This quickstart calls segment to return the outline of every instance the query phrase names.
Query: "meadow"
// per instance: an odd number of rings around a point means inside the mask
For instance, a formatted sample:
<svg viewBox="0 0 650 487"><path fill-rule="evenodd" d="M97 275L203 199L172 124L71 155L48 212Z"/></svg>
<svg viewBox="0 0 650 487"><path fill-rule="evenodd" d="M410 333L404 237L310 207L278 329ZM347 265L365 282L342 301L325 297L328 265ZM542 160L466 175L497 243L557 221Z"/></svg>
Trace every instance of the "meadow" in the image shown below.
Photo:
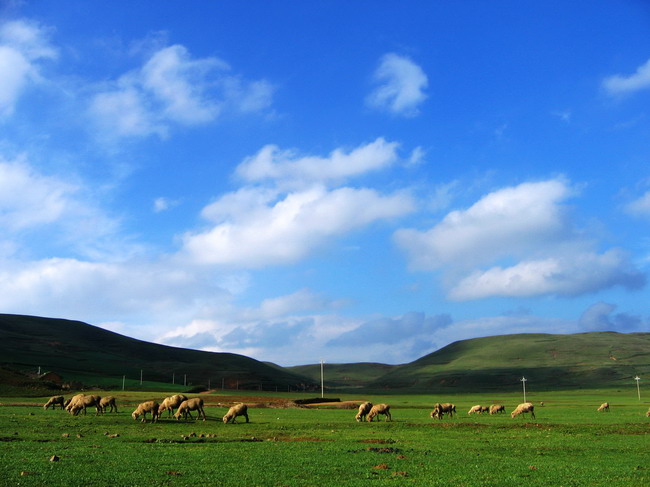
<svg viewBox="0 0 650 487"><path fill-rule="evenodd" d="M248 397L234 391L200 395L206 400L208 421L175 421L164 414L158 424L135 422L130 415L137 403L148 398L162 399L169 393L115 392L120 412L94 416L94 408L76 418L63 411L42 410L46 398L0 397L0 486L184 486L188 485L261 486L359 486L364 485L471 486L550 485L559 486L650 485L650 418L644 417L649 404L638 400L634 389L529 394L528 399L536 404L536 418L501 415L467 416L468 409L475 404L505 403L508 413L522 400L520 394L396 395L334 395L340 399L391 403L393 422L356 423L354 417L356 411L331 405L306 408L261 407L268 401L281 404L301 396L285 393L253 393ZM224 424L221 420L227 404L240 400L259 406L249 409L251 423ZM433 420L428 416L434 402L455 402L458 414L453 419ZM609 413L596 413L596 408L606 400L612 405Z"/></svg>

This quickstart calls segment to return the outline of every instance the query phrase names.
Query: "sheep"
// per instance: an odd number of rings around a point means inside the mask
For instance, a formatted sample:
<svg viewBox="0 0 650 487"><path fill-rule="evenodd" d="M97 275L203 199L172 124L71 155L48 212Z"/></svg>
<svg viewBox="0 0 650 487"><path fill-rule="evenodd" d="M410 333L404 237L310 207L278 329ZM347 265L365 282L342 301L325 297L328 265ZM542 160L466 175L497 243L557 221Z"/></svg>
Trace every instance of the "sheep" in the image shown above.
<svg viewBox="0 0 650 487"><path fill-rule="evenodd" d="M379 404L373 406L370 410L367 415L367 421L372 422L374 418L380 414L385 415L386 417L385 421L393 421L390 412L390 406L386 404Z"/></svg>
<svg viewBox="0 0 650 487"><path fill-rule="evenodd" d="M534 409L534 405L529 402L525 402L527 403L522 403L517 406L515 410L511 413L511 418L513 418L520 414L525 413L530 413L532 418L535 419Z"/></svg>
<svg viewBox="0 0 650 487"><path fill-rule="evenodd" d="M249 421L247 410L247 405L242 403L233 406L229 408L228 412L223 417L223 421L225 425L229 422L236 423L236 417L241 416L245 416L247 424Z"/></svg>
<svg viewBox="0 0 650 487"><path fill-rule="evenodd" d="M85 395L81 394L74 397L67 409L70 413L76 416L82 409L85 416L87 407L95 406L96 410L96 415L99 415L102 411L100 404L101 400L101 396L95 395Z"/></svg>
<svg viewBox="0 0 650 487"><path fill-rule="evenodd" d="M481 406L481 411L480 411L481 413L485 412L489 412L489 406Z"/></svg>
<svg viewBox="0 0 650 487"><path fill-rule="evenodd" d="M51 405L54 411L55 408L56 410L56 406L59 405L61 409L64 409L64 397L62 396L52 396L43 407L46 411Z"/></svg>
<svg viewBox="0 0 650 487"><path fill-rule="evenodd" d="M598 407L597 411L600 412L605 412L603 411L609 412L609 404L606 402L605 402Z"/></svg>
<svg viewBox="0 0 650 487"><path fill-rule="evenodd" d="M176 394L168 397L163 400L160 406L159 413L160 414L166 410L168 411L168 417L171 417L173 413L173 409L178 408L182 402L187 400L186 396L182 394Z"/></svg>
<svg viewBox="0 0 650 487"><path fill-rule="evenodd" d="M646 417L650 417L650 408L646 413Z"/></svg>
<svg viewBox="0 0 650 487"><path fill-rule="evenodd" d="M203 421L206 421L206 416L203 407L203 399L199 398L193 398L184 401L180 404L174 416L178 421L182 414L185 420L189 414L190 419L194 419L193 418L190 412L194 410L198 412L198 417L203 417Z"/></svg>
<svg viewBox="0 0 650 487"><path fill-rule="evenodd" d="M441 404L437 402L434 406L434 408L430 414L431 418L436 418L440 420L443 418L444 414L448 414L451 418L456 411L455 405L451 403L445 403Z"/></svg>
<svg viewBox="0 0 650 487"><path fill-rule="evenodd" d="M491 415L499 413L504 413L506 412L505 407L504 405L498 404L494 404L490 406L489 410L489 414Z"/></svg>
<svg viewBox="0 0 650 487"><path fill-rule="evenodd" d="M112 411L118 412L115 398L112 396L107 396L100 399L100 405L102 412L105 412L107 408L109 408L109 412L114 412Z"/></svg>
<svg viewBox="0 0 650 487"><path fill-rule="evenodd" d="M474 413L479 414L481 414L483 410L481 405L476 405L471 407L467 414L470 415Z"/></svg>
<svg viewBox="0 0 650 487"><path fill-rule="evenodd" d="M358 412L355 417L355 418L357 422L361 422L365 420L367 415L373 406L374 405L370 402L364 402L359 406L358 411Z"/></svg>
<svg viewBox="0 0 650 487"><path fill-rule="evenodd" d="M74 396L73 396L67 400L66 400L64 404L66 411L71 412L71 406L73 405L85 395L83 394L78 394Z"/></svg>
<svg viewBox="0 0 650 487"><path fill-rule="evenodd" d="M157 422L159 415L159 404L155 401L151 400L139 404L136 409L132 413L132 419L137 420L141 415L142 417L141 422L146 422L146 415L149 411L152 416L152 422Z"/></svg>

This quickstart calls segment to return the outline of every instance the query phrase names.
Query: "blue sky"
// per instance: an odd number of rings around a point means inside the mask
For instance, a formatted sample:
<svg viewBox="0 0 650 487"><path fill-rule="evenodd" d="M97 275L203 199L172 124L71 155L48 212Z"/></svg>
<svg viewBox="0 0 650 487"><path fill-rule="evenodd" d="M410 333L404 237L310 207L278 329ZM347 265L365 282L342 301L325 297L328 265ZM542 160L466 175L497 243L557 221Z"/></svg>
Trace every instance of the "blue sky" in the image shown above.
<svg viewBox="0 0 650 487"><path fill-rule="evenodd" d="M650 331L648 273L650 266L650 4L643 1L522 2L518 1L408 2L249 2L147 1L113 2L40 0L0 2L0 309L4 312L76 319L144 340L198 349L239 353L284 365L368 361L406 363L458 339L519 332Z"/></svg>

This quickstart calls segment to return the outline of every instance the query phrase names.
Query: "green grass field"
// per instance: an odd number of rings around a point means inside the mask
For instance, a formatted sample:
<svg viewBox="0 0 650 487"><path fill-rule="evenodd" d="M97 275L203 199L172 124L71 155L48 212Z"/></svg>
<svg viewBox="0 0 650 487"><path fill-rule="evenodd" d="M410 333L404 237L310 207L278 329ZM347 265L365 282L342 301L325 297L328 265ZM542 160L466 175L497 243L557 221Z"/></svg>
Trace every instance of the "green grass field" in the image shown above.
<svg viewBox="0 0 650 487"><path fill-rule="evenodd" d="M10 486L151 486L176 485L279 486L437 485L550 485L559 486L650 485L649 441L650 419L645 417L648 402L639 402L633 389L622 391L591 391L533 394L527 398L536 404L544 400L544 407L536 406L536 419L499 415L467 416L467 410L474 404L504 403L509 413L520 400L520 395L461 395L446 397L419 395L340 397L344 400L370 400L375 403L386 402L392 405L393 422L355 423L355 410L330 407L302 409L250 408L251 423L223 424L220 420L232 398L219 394L204 395L208 422L174 421L164 417L156 424L134 422L130 416L136 403L149 398L161 399L166 393L117 393L119 413L73 417L64 411L44 411L33 398L0 397L0 484ZM450 420L434 421L428 416L433 402L450 401L457 404L458 416ZM611 413L596 413L596 409L603 400L611 403ZM259 394L250 401L260 403ZM60 461L49 461L54 454Z"/></svg>

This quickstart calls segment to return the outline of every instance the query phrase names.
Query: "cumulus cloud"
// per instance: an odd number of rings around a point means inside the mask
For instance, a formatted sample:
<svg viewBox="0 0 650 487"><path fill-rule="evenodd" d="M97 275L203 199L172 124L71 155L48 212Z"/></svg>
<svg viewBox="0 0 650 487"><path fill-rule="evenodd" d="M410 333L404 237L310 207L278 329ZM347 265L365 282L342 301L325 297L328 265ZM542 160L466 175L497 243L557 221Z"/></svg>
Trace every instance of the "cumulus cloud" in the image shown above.
<svg viewBox="0 0 650 487"><path fill-rule="evenodd" d="M388 142L382 138L378 138L374 142L360 146L346 153L340 149L336 149L327 157L297 155L294 150L280 150L277 146L271 145L265 146L255 155L244 160L236 169L236 174L245 181L254 182L269 180L297 183L307 183L331 181L338 181L388 167L398 160L397 152L398 144L394 142Z"/></svg>
<svg viewBox="0 0 650 487"><path fill-rule="evenodd" d="M464 300L485 298L493 296L525 297L551 294L565 296L573 296L596 291L619 285L629 289L636 289L645 285L646 277L630 263L625 253L615 248L599 254L590 248L592 244L573 225L563 203L575 193L564 180L555 179L533 183L525 183L488 194L468 209L450 212L439 224L428 230L402 229L394 233L395 242L409 255L410 267L415 270L445 270L450 289L448 295L451 299ZM512 266L495 265L499 260L516 261Z"/></svg>
<svg viewBox="0 0 650 487"><path fill-rule="evenodd" d="M396 115L411 117L418 114L418 107L427 97L425 91L428 85L428 79L422 68L408 58L394 53L389 53L382 57L380 64L374 74L374 80L378 87L367 97L366 102L369 107L386 110Z"/></svg>
<svg viewBox="0 0 650 487"><path fill-rule="evenodd" d="M644 194L644 195L628 204L625 209L628 213L635 216L650 217L650 190Z"/></svg>
<svg viewBox="0 0 650 487"><path fill-rule="evenodd" d="M371 189L340 188L330 191L321 186L315 186L306 190L290 193L277 199L270 200L270 194L264 190L260 193L250 189L245 192L245 207L250 210L247 214L240 208L231 208L232 198L223 199L224 207L218 201L205 210L206 214L222 217L222 221L207 231L185 235L183 239L184 252L193 260L205 264L235 265L246 268L255 268L296 262L324 245L332 238L363 227L377 221L398 217L411 211L414 206L409 196L402 193L384 196Z"/></svg>
<svg viewBox="0 0 650 487"><path fill-rule="evenodd" d="M636 72L628 76L618 74L605 78L603 82L603 86L608 93L612 95L621 95L630 94L642 90L650 88L650 59L637 68Z"/></svg>
<svg viewBox="0 0 650 487"><path fill-rule="evenodd" d="M629 289L637 289L645 285L646 279L644 274L632 268L622 251L614 249L601 254L585 253L557 258L550 258L534 261L523 261L509 268L494 267L484 271L477 271L462 279L449 291L449 297L458 300L478 299L492 296L511 297L525 297L549 294L564 296L575 296L619 285Z"/></svg>
<svg viewBox="0 0 650 487"><path fill-rule="evenodd" d="M39 25L18 20L0 24L0 119L5 118L13 114L15 106L21 94L30 83L35 83L41 80L40 70L43 62L57 58L57 51L49 43L47 39L47 30Z"/></svg>
<svg viewBox="0 0 650 487"><path fill-rule="evenodd" d="M455 266L475 265L508 255L519 254L533 247L542 247L563 238L568 231L568 224L562 203L572 194L572 189L562 180L551 180L535 183L524 183L515 187L506 188L490 193L466 210L452 211L438 224L429 230L401 229L395 233L395 241L409 256L411 268L419 270L435 270L448 265Z"/></svg>
<svg viewBox="0 0 650 487"><path fill-rule="evenodd" d="M118 136L144 136L152 134L164 136L173 124L189 126L213 122L225 110L244 112L260 111L270 106L273 88L268 82L261 80L249 82L230 72L230 66L222 60L214 57L194 59L183 45L174 45L157 50L140 69L124 74L108 88L96 94L91 102L91 112L103 126Z"/></svg>

